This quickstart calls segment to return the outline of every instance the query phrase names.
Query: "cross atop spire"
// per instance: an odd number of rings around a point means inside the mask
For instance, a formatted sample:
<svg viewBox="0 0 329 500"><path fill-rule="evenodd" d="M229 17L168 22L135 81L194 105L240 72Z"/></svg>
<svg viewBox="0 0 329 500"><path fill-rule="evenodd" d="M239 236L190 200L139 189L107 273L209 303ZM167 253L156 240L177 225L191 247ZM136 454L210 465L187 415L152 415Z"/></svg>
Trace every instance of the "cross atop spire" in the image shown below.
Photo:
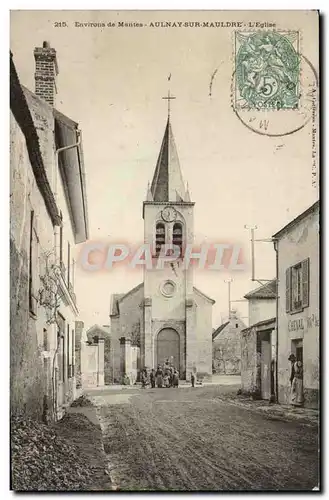
<svg viewBox="0 0 329 500"><path fill-rule="evenodd" d="M161 98L167 100L168 100L168 121L170 117L170 101L174 99L176 99L176 97L171 95L170 93L170 89L168 89L168 95L164 97ZM168 77L168 81L170 78L171 77Z"/></svg>

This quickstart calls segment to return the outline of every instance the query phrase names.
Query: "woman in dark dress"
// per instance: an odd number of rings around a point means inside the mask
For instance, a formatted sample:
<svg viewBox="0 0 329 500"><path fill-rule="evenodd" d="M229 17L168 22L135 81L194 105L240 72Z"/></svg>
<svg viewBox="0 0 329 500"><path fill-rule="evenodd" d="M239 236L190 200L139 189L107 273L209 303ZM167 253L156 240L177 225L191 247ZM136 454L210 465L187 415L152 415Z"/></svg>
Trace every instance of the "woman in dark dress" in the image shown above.
<svg viewBox="0 0 329 500"><path fill-rule="evenodd" d="M156 378L155 371L156 370L152 369L150 374L150 378L151 388L155 388L155 384Z"/></svg>
<svg viewBox="0 0 329 500"><path fill-rule="evenodd" d="M179 383L179 374L177 370L175 370L173 374L173 387L178 387Z"/></svg>
<svg viewBox="0 0 329 500"><path fill-rule="evenodd" d="M163 382L163 372L161 366L159 365L156 372L156 380L157 386L158 388L162 388Z"/></svg>

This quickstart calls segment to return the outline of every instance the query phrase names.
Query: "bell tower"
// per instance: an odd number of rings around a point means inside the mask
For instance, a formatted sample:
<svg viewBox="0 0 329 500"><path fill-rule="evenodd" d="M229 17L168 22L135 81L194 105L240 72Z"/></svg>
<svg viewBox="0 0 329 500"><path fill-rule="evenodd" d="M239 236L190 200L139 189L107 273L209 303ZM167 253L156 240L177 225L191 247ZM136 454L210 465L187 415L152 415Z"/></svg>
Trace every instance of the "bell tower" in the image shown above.
<svg viewBox="0 0 329 500"><path fill-rule="evenodd" d="M184 184L170 119L170 101L176 98L169 93L165 98L168 102L168 116L164 134L152 181L148 186L146 199L143 203L144 235L144 242L151 249L152 259L152 269L144 267L144 294L141 330L141 365L150 369L162 363L168 358L180 372L180 378L185 378L186 371L191 369L192 360L190 355L195 327L195 307L193 297L193 272L191 266L185 270L183 263L185 245L193 243L193 214L194 204L190 199L189 190Z"/></svg>

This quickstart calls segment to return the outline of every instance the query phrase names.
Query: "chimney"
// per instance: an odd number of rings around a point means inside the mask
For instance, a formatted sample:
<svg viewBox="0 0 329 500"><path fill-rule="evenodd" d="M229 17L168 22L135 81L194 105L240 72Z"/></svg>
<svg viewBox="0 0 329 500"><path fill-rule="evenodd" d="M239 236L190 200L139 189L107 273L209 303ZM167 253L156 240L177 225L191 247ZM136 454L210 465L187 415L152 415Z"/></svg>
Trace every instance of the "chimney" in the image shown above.
<svg viewBox="0 0 329 500"><path fill-rule="evenodd" d="M50 47L50 42L44 41L42 47L36 47L34 51L35 63L36 63L35 72L35 94L39 97L43 99L52 106L55 104L55 96L57 92L56 83L56 78L58 74L58 67L56 54L56 50Z"/></svg>

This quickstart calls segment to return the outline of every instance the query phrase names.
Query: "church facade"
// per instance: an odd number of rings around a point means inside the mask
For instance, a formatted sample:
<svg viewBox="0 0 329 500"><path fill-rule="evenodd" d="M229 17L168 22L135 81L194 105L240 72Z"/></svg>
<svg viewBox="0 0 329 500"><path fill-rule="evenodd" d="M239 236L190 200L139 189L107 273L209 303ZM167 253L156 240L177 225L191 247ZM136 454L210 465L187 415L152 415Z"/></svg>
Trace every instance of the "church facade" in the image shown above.
<svg viewBox="0 0 329 500"><path fill-rule="evenodd" d="M193 283L193 266L182 266L186 245L193 245L194 233L193 223L194 203L190 199L188 188L184 185L169 116L164 135L152 182L148 188L147 199L143 202L144 242L151 250L153 266L151 270L144 266L144 278L142 283L125 294L114 294L111 298L110 318L111 322L111 342L113 369L113 381L120 381L123 375L122 352L128 352L123 346L131 343L140 345L140 357L139 368L155 368L169 358L179 371L181 379L189 378L192 371L201 377L210 377L212 373L212 308L214 301L195 287ZM165 249L170 247L179 251L179 258L172 262L158 263Z"/></svg>

